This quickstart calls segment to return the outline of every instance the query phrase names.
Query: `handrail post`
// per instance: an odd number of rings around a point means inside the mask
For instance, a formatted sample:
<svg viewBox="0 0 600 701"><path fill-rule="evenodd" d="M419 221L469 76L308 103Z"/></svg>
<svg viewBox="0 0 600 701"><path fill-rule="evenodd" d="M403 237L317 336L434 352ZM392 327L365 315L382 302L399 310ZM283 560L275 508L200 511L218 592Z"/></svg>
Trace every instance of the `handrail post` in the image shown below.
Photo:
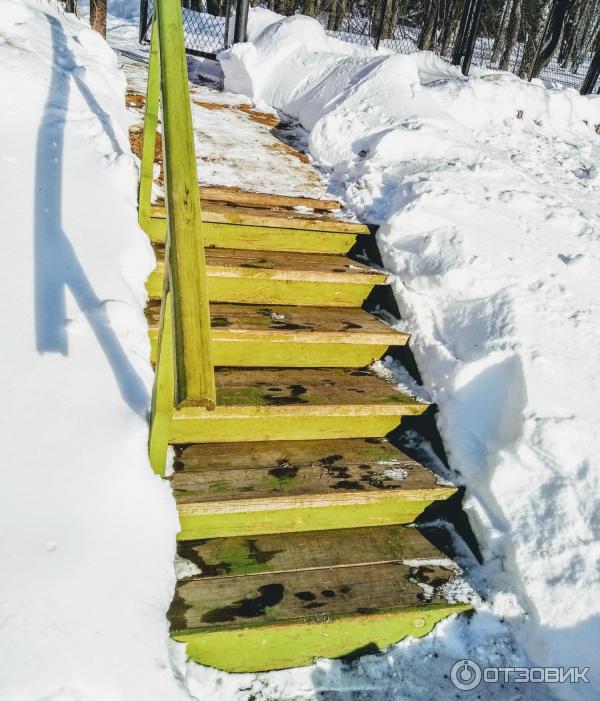
<svg viewBox="0 0 600 701"><path fill-rule="evenodd" d="M165 177L165 196L167 227L166 272L169 276L171 297L175 374L175 403L177 407L198 406L214 409L216 401L214 370L212 360L210 329L210 316L207 287L205 255L202 235L200 201L184 39L181 0L156 0L158 25L161 86L163 157Z"/></svg>
<svg viewBox="0 0 600 701"><path fill-rule="evenodd" d="M171 296L169 290L166 276L161 306L159 331L155 370L155 380L153 388L148 449L150 462L155 473L161 476L165 475L166 462L169 438L173 412L174 396L174 356L171 307Z"/></svg>
<svg viewBox="0 0 600 701"><path fill-rule="evenodd" d="M160 83L159 34L158 24L155 17L152 24L149 63L145 107L145 114L140 171L140 178L138 196L138 219L140 226L145 232L149 234L151 199L152 195L153 175L157 125L158 123Z"/></svg>

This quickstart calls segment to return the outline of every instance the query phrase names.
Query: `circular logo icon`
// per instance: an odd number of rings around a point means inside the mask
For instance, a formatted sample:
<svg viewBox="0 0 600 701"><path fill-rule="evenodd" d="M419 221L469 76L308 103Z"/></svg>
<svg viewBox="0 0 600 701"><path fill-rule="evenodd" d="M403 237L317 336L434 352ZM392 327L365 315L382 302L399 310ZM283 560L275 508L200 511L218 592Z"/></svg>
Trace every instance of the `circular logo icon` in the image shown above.
<svg viewBox="0 0 600 701"><path fill-rule="evenodd" d="M453 665L451 672L451 680L454 686L461 690L471 690L477 687L481 681L482 675L480 666L474 661L466 659L458 661Z"/></svg>

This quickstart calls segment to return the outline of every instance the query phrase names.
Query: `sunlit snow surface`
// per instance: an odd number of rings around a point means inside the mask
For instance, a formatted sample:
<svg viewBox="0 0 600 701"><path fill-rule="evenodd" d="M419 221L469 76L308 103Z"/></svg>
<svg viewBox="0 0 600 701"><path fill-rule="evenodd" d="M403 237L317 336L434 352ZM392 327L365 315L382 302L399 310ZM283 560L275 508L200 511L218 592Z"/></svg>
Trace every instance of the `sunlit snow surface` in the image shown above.
<svg viewBox="0 0 600 701"><path fill-rule="evenodd" d="M600 121L599 100L527 85L512 77L488 73L467 81L432 56L387 57L327 39L311 20L297 17L269 30L273 17L251 17L252 45L240 46L222 61L230 88L292 114L310 131L311 156L330 171L329 188L366 220L381 225L379 240L417 360L426 386L418 389L390 360L381 365L399 383L439 404L438 423L455 473L449 473L418 436L407 437L440 478L466 484L468 511L486 560L479 565L457 536L453 541L465 578L454 596L471 599L477 613L445 620L425 640L407 640L384 653L352 663L321 661L310 667L266 674L230 675L185 661L184 646L169 642L165 613L172 595L177 518L168 486L152 475L146 456L148 398L152 379L144 316L144 280L153 265L152 253L135 220L136 174L128 143L123 80L115 55L82 22L68 18L44 1L0 0L0 82L2 86L0 180L3 253L1 282L4 307L2 386L3 487L1 499L0 696L1 701L169 701L173 699L404 699L412 701L473 696L485 699L597 698L599 669L592 669L593 684L576 688L482 685L473 694L459 694L448 681L452 664L467 657L487 666L535 664L597 665L600 603L598 444L598 236L599 140L592 127ZM120 49L144 57L136 42L137 0L111 1L110 37Z"/></svg>
<svg viewBox="0 0 600 701"><path fill-rule="evenodd" d="M596 290L600 263L600 137L593 128L600 123L600 98L526 83L512 75L475 69L470 79L431 53L397 56L368 55L327 38L316 21L295 16L269 26L249 44L239 45L220 57L227 89L249 94L297 117L310 132L309 145L314 160L330 167L331 185L362 219L379 225L378 242L402 315L401 329L412 332L411 344L429 397L440 407L437 422L458 481L466 486L466 507L487 564L466 569L489 607L485 620L505 621L534 664L591 666L591 685L554 685L552 692L570 698L597 698L600 688L597 642L600 637L600 377L597 358L600 339L600 299ZM478 611L471 624L447 622L435 633L439 644L446 629L473 636L485 629ZM395 654L411 656L416 647L404 643ZM536 692L531 684L520 691L529 697Z"/></svg>

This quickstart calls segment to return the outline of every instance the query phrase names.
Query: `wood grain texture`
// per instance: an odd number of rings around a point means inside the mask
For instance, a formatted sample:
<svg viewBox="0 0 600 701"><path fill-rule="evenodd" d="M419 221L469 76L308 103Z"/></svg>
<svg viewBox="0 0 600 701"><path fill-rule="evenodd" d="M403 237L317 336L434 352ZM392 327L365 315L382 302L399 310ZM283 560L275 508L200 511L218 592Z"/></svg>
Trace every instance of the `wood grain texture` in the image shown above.
<svg viewBox="0 0 600 701"><path fill-rule="evenodd" d="M403 608L424 607L431 604L447 604L442 590L456 575L456 571L436 564L412 566L396 562L388 563L259 574L243 577L193 577L179 582L168 615L173 633L208 629L266 625L285 622L317 622L319 618L385 612ZM352 539L352 531L348 530L346 535Z"/></svg>
<svg viewBox="0 0 600 701"><path fill-rule="evenodd" d="M210 303L212 351L214 366L252 367L364 367L383 356L391 345L402 345L408 342L408 334L396 331L373 315L359 308L276 306L241 304ZM154 363L158 333L159 304L154 300L145 308L152 347L151 359Z"/></svg>
<svg viewBox="0 0 600 701"><path fill-rule="evenodd" d="M186 644L187 653L190 658L202 664L216 667L229 672L255 672L307 665L322 657L335 658L376 653L407 637L418 638L428 634L439 621L448 616L472 608L462 604L431 604L426 606L400 608L388 613L366 613L339 617L317 616L308 623L276 624L265 626L216 629L208 631L172 633L174 639Z"/></svg>
<svg viewBox="0 0 600 701"><path fill-rule="evenodd" d="M240 248L248 250L265 250L340 254L348 252L357 241L357 234L350 233L308 230L298 228L235 224L203 221L202 231L205 247ZM164 219L151 217L144 229L153 243L164 243L166 227Z"/></svg>
<svg viewBox="0 0 600 701"><path fill-rule="evenodd" d="M221 535L286 532L324 528L342 528L389 523L405 523L413 519L433 501L446 499L456 491L452 485L439 485L434 474L382 439L329 441L282 441L228 444L197 444L177 449L174 464L175 473L171 478L182 527L180 539Z"/></svg>
<svg viewBox="0 0 600 701"><path fill-rule="evenodd" d="M365 370L304 368L300 370L282 369L258 369L238 370L219 367L215 372L218 407L212 413L192 408L183 408L175 412L171 428L171 443L283 440L304 440L383 436L397 426L402 416L424 413L428 406L398 391L388 382Z"/></svg>
<svg viewBox="0 0 600 701"><path fill-rule="evenodd" d="M300 207L334 211L341 208L340 201L333 199L320 199L304 197L298 197L249 191L222 185L205 185L200 187L200 194L202 201L256 208L268 209L280 207L289 209Z"/></svg>
<svg viewBox="0 0 600 701"><path fill-rule="evenodd" d="M153 172L160 93L160 67L158 25L155 19L152 23L152 28L145 107L145 113L140 167L140 178L138 194L138 218L140 226L149 236L151 231L150 222L150 214L153 178Z"/></svg>
<svg viewBox="0 0 600 701"><path fill-rule="evenodd" d="M417 528L400 525L389 526L306 532L265 534L249 537L245 536L203 539L179 542L177 554L194 565L198 572L194 578L204 578L225 576L232 577L270 573L408 561L425 564L429 561L442 561L444 556Z"/></svg>
<svg viewBox="0 0 600 701"><path fill-rule="evenodd" d="M262 209L247 207L235 207L207 201L203 208L202 221L208 222L271 227L293 228L309 230L359 234L369 234L370 232L366 225L316 213L300 213L284 209ZM154 204L151 209L151 216L158 218L164 218L164 207Z"/></svg>
<svg viewBox="0 0 600 701"><path fill-rule="evenodd" d="M173 320L173 341L175 352L175 401L177 406L199 406L214 407L215 392L210 337L210 324L204 248L201 236L201 215L186 61L180 0L173 0L157 4L157 21L160 28L159 32L163 139L167 229L167 256Z"/></svg>
<svg viewBox="0 0 600 701"><path fill-rule="evenodd" d="M155 380L153 386L148 449L151 466L156 474L164 477L166 465L168 445L175 399L174 366L174 352L172 330L172 309L169 292L165 289L164 302L161 306L161 317L159 321L159 337L155 375Z"/></svg>
<svg viewBox="0 0 600 701"><path fill-rule="evenodd" d="M299 370L285 368L245 369L218 368L215 373L218 403L220 407L239 407L243 412L245 408L286 409L288 413L300 416L305 408L310 413L312 408L326 413L331 407L348 406L359 407L363 406L404 405L416 405L426 407L408 394L401 392L389 381L378 376L369 370L303 368Z"/></svg>
<svg viewBox="0 0 600 701"><path fill-rule="evenodd" d="M230 249L206 249L207 293L211 301L257 304L280 304L312 306L334 306L353 307L360 306L375 285L384 284L388 278L386 274L343 256L330 255ZM147 281L147 290L152 299L160 298L164 267L164 253L159 247L156 251L158 265Z"/></svg>

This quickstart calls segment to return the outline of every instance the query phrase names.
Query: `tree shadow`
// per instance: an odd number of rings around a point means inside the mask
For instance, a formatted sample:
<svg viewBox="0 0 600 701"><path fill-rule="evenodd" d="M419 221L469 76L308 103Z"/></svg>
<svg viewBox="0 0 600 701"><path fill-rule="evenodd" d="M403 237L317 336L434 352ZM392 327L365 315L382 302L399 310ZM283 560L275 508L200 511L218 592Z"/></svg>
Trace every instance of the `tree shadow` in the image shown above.
<svg viewBox="0 0 600 701"><path fill-rule="evenodd" d="M117 337L103 308L104 301L97 296L89 281L63 226L62 213L63 198L73 195L63 192L62 176L63 168L64 137L71 83L75 83L91 110L98 118L117 155L124 153L115 135L110 116L102 109L75 70L78 66L73 54L66 45L66 37L60 22L46 13L50 27L54 59L51 78L43 116L37 135L34 211L34 243L36 346L39 353L58 353L68 356L68 345L66 303L66 287L70 290L90 325L111 367L123 399L134 412L141 416L146 416L149 399L149 395L143 382L131 364Z"/></svg>

